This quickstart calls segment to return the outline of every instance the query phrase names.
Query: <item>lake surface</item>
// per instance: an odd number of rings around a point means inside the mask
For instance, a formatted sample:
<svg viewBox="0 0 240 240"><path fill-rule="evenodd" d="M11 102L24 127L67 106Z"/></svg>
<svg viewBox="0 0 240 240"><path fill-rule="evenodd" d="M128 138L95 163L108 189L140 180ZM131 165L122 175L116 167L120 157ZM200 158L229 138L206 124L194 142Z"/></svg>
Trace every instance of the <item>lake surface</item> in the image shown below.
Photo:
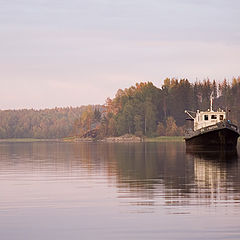
<svg viewBox="0 0 240 240"><path fill-rule="evenodd" d="M32 239L36 240L89 239L122 239L126 240L143 239L240 239L240 175L239 156L216 153L186 153L184 142L144 143L82 143L36 142L34 143L0 143L0 238L4 240L25 240Z"/></svg>

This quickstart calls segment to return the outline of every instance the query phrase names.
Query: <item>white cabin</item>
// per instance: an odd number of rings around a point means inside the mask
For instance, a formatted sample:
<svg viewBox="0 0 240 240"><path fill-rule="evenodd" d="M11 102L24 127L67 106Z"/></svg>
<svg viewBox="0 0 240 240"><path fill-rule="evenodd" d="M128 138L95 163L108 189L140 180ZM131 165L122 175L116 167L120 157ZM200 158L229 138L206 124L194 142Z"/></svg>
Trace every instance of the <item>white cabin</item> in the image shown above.
<svg viewBox="0 0 240 240"><path fill-rule="evenodd" d="M212 105L213 103L212 93L210 97L210 98L210 109L207 110L209 111L201 111L197 110L196 115L196 117L194 117L187 111L184 112L188 114L188 115L194 122L194 131L198 130L202 128L210 126L223 121L226 119L226 112L220 109L217 111L213 111Z"/></svg>
<svg viewBox="0 0 240 240"><path fill-rule="evenodd" d="M201 111L197 110L195 119L194 117L193 119L194 121L194 131L198 130L205 127L213 125L217 123L225 120L226 118L226 113L222 110L219 109L219 111Z"/></svg>

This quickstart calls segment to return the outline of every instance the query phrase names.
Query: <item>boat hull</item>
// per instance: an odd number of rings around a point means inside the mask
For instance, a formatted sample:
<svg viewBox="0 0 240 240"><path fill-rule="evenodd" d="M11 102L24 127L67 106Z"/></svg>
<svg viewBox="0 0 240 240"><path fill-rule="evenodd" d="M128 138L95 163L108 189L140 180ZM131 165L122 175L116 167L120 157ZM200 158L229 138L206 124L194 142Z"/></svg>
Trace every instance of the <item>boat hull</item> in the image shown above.
<svg viewBox="0 0 240 240"><path fill-rule="evenodd" d="M239 133L235 125L227 123L222 123L220 124L216 124L206 128L202 129L201 130L188 135L185 138L186 144L186 148L189 150L231 150L236 149L238 137L239 137Z"/></svg>

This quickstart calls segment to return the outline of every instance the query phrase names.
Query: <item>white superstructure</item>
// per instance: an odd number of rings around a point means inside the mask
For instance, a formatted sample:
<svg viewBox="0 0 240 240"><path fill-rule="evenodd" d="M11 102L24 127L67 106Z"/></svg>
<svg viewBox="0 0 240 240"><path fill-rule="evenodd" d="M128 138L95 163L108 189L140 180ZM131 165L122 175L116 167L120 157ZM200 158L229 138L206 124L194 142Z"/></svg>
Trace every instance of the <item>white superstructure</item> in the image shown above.
<svg viewBox="0 0 240 240"><path fill-rule="evenodd" d="M213 125L217 123L225 120L226 118L226 113L222 110L219 109L219 111L200 111L198 110L194 119L193 117L194 123L194 131L195 131L202 128Z"/></svg>
<svg viewBox="0 0 240 240"><path fill-rule="evenodd" d="M217 111L213 111L212 106L212 97L211 95L210 102L210 109L207 111L201 111L197 110L195 118L188 112L190 111L185 111L194 122L194 131L198 130L202 128L210 126L225 120L226 118L226 112L220 109Z"/></svg>

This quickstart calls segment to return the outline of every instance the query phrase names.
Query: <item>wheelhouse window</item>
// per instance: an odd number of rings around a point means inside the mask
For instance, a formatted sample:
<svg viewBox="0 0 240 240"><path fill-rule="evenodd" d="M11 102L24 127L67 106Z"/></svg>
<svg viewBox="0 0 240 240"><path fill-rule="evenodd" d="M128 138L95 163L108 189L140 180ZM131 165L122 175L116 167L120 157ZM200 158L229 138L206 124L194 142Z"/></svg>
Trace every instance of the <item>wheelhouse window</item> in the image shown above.
<svg viewBox="0 0 240 240"><path fill-rule="evenodd" d="M224 119L223 115L220 115L219 118L221 121Z"/></svg>
<svg viewBox="0 0 240 240"><path fill-rule="evenodd" d="M204 120L207 121L208 119L208 115L204 115Z"/></svg>
<svg viewBox="0 0 240 240"><path fill-rule="evenodd" d="M217 119L217 115L211 115L211 119Z"/></svg>

